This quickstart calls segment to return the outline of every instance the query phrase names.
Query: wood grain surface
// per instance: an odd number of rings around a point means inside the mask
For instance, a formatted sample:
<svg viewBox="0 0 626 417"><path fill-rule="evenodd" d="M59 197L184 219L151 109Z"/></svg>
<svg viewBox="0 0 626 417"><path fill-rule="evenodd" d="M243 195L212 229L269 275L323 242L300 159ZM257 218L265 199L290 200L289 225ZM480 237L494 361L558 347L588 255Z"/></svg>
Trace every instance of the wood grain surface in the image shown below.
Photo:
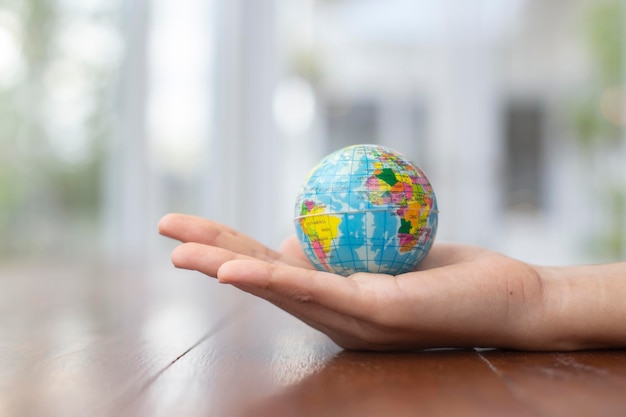
<svg viewBox="0 0 626 417"><path fill-rule="evenodd" d="M116 269L96 262L4 265L0 270L0 417L100 416L470 416L626 416L626 351L554 352L532 353L480 349L382 353L343 351L325 337L270 304L193 272L174 270L169 263L160 261Z"/></svg>

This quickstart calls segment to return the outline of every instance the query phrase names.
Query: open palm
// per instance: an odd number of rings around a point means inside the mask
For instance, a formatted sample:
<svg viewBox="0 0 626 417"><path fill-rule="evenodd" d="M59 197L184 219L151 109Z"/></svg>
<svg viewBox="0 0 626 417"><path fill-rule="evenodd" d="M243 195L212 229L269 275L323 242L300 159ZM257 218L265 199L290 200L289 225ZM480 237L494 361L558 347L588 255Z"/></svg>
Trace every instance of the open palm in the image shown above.
<svg viewBox="0 0 626 417"><path fill-rule="evenodd" d="M269 301L327 335L342 347L350 349L388 350L440 347L464 347L483 346L528 349L541 348L535 326L542 314L542 284L540 276L532 266L497 253L471 246L455 244L435 244L417 271L394 276L379 274L359 273L346 277L316 270L306 259L295 236L286 240L279 251L272 250L249 237L221 224L203 218L171 213L159 222L160 233L183 243L172 252L172 262L179 268L196 270Z"/></svg>

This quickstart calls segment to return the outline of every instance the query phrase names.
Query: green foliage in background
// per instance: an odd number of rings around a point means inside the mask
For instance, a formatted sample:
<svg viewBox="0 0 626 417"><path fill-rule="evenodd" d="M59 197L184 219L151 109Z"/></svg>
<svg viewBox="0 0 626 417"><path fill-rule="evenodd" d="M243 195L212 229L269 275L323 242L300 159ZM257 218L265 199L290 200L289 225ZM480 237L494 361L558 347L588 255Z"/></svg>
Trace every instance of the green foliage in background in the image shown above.
<svg viewBox="0 0 626 417"><path fill-rule="evenodd" d="M72 161L60 157L55 147L57 136L63 134L50 128L49 99L51 84L55 82L52 72L53 66L59 59L58 34L69 18L61 3L53 0L0 0L0 13L18 23L10 28L20 48L22 65L16 82L0 89L0 236L0 257L64 250L71 251L81 246L76 243L93 236L97 225L104 144L109 136L111 112L109 108L110 84L106 81L108 68L92 68L77 61L72 63L79 69L80 82L87 82L92 106L79 129L86 137L87 148L80 159ZM66 61L74 58L65 56Z"/></svg>
<svg viewBox="0 0 626 417"><path fill-rule="evenodd" d="M618 141L621 137L621 128L611 123L603 116L600 106L600 98L607 87L619 85L623 78L623 56L622 33L624 29L622 24L623 14L623 6L621 1L615 0L599 0L591 4L587 12L584 30L585 40L594 65L595 77L589 81L588 90L584 94L584 98L579 101L574 112L574 125L582 145L591 150L595 147L605 146L608 141Z"/></svg>
<svg viewBox="0 0 626 417"><path fill-rule="evenodd" d="M585 37L589 52L595 65L593 78L589 81L588 88L573 110L573 126L583 150L589 158L587 162L591 172L597 176L594 182L600 205L606 208L604 214L607 220L607 227L591 239L591 252L603 259L622 259L626 254L625 218L626 214L626 185L622 176L616 179L602 162L602 156L620 151L626 136L624 121L610 120L602 110L602 101L611 89L617 92L618 98L615 111L617 115L623 115L626 105L623 100L626 99L624 57L626 28L624 22L626 18L626 4L621 0L598 0L590 3L586 16L585 27Z"/></svg>
<svg viewBox="0 0 626 417"><path fill-rule="evenodd" d="M597 64L597 69L600 80L608 85L617 84L623 80L623 58L622 53L623 43L622 38L624 34L623 20L624 6L623 1L619 0L597 0L593 4L589 11L587 31L588 44Z"/></svg>

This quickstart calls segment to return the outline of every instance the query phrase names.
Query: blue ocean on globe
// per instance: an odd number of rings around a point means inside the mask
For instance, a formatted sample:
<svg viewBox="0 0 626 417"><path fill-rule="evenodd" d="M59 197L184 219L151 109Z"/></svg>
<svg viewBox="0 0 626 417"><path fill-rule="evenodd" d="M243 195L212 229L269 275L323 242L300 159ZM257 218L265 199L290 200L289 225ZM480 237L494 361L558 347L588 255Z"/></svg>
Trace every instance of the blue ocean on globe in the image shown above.
<svg viewBox="0 0 626 417"><path fill-rule="evenodd" d="M405 156L387 147L376 145L354 145L336 151L324 158L307 176L296 198L294 222L297 236L308 259L318 269L347 276L359 272L381 273L395 275L415 270L431 248L435 238L438 224L438 209L435 193L425 173Z"/></svg>

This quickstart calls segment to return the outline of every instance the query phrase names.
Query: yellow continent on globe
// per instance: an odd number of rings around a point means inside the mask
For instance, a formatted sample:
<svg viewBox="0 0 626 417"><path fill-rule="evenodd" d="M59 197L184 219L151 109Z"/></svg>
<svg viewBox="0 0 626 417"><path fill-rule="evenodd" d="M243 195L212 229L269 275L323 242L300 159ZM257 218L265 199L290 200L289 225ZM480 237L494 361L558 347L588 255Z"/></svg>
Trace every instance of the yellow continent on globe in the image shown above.
<svg viewBox="0 0 626 417"><path fill-rule="evenodd" d="M301 209L306 212L307 216L300 218L300 223L304 232L309 238L311 242L312 248L320 262L327 266L327 257L331 250L331 245L332 241L338 234L338 227L341 220L338 216L324 214L324 206L318 206L312 205Z"/></svg>

